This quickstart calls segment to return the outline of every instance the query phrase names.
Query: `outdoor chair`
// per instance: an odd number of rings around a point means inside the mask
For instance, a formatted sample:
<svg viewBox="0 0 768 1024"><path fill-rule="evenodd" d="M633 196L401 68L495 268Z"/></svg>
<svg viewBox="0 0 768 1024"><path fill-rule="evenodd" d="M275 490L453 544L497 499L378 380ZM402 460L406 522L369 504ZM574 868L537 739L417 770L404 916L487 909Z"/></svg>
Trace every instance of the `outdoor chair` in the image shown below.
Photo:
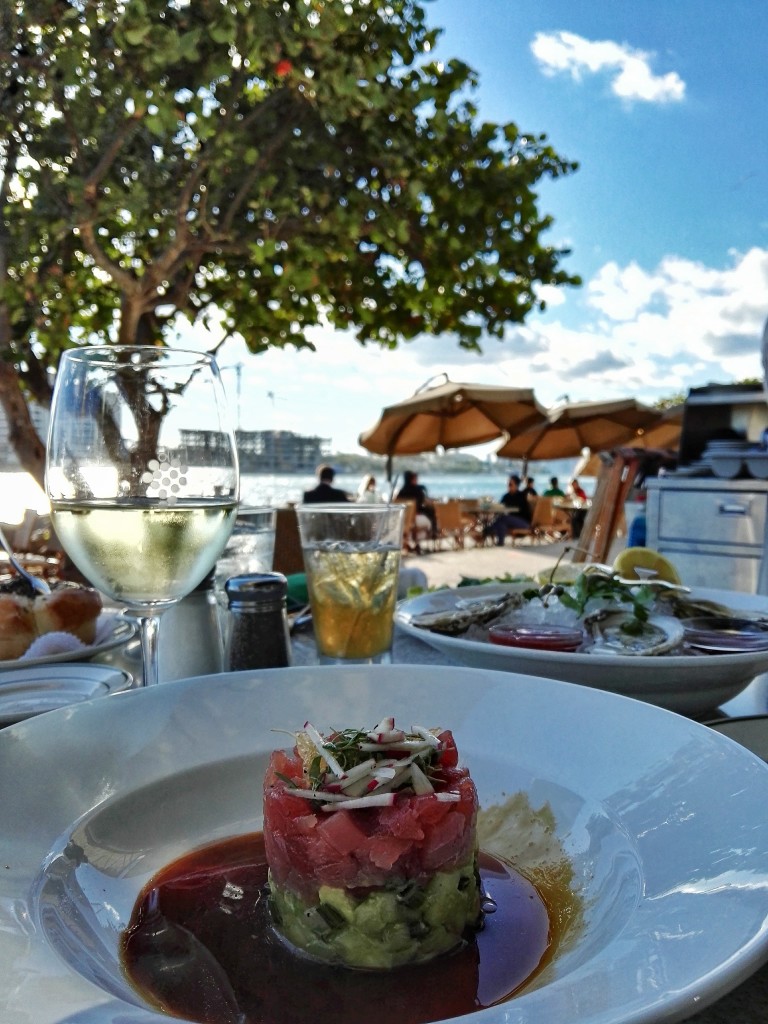
<svg viewBox="0 0 768 1024"><path fill-rule="evenodd" d="M555 510L553 506L553 501L552 497L539 496L533 501L531 523L527 528L511 528L507 531L512 537L513 545L516 538L528 538L532 542L539 542L544 543L554 541L557 537L558 531L555 525Z"/></svg>
<svg viewBox="0 0 768 1024"><path fill-rule="evenodd" d="M460 505L465 537L470 537L479 545L483 545L484 541L483 530L483 521L480 515L480 499L460 499Z"/></svg>
<svg viewBox="0 0 768 1024"><path fill-rule="evenodd" d="M462 514L462 503L458 500L450 500L436 505L438 534L438 541L446 539L457 549L464 547L467 526Z"/></svg>
<svg viewBox="0 0 768 1024"><path fill-rule="evenodd" d="M551 530L554 535L554 539L559 540L571 539L573 535L573 531L571 518L569 514L566 510L554 507Z"/></svg>
<svg viewBox="0 0 768 1024"><path fill-rule="evenodd" d="M299 532L296 509L292 507L285 507L276 509L275 538L273 561L273 570L282 573L286 576L305 572L304 561Z"/></svg>
<svg viewBox="0 0 768 1024"><path fill-rule="evenodd" d="M403 525L403 551L420 553L421 542L431 539L431 529L417 522L417 513L415 500L402 500L398 502L405 506Z"/></svg>
<svg viewBox="0 0 768 1024"><path fill-rule="evenodd" d="M48 579L59 576L63 560L63 553L51 525L50 516L37 513L34 509L27 509L20 524L2 524L3 532L14 553L14 557L28 572ZM4 557L0 561L0 575L4 575L10 565Z"/></svg>

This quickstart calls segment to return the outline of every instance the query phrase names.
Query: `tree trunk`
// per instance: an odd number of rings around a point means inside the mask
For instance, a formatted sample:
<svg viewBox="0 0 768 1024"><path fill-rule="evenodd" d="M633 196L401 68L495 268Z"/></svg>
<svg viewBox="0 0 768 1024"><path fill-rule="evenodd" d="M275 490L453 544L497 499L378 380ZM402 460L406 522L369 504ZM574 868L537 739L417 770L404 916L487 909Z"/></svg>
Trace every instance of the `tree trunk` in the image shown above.
<svg viewBox="0 0 768 1024"><path fill-rule="evenodd" d="M45 446L38 436L33 424L19 375L14 365L11 342L12 330L7 306L0 301L0 406L6 416L10 446L16 454L24 470L30 474L44 490L45 456ZM4 219L0 223L0 282L5 283L7 276L7 256L8 234ZM10 175L17 155L7 154L6 175ZM0 206L4 211L8 177L4 178Z"/></svg>
<svg viewBox="0 0 768 1024"><path fill-rule="evenodd" d="M12 364L0 361L0 404L5 414L8 426L10 446L15 452L23 469L29 473L43 489L44 487L45 455L45 446L39 437L33 424L16 369Z"/></svg>

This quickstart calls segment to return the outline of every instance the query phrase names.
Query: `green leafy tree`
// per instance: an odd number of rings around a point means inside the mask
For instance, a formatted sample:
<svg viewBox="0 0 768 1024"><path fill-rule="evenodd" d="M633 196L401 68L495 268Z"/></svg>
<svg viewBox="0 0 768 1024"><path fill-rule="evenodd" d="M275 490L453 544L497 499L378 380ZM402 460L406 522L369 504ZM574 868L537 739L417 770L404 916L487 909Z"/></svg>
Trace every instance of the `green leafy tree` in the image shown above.
<svg viewBox="0 0 768 1024"><path fill-rule="evenodd" d="M44 451L31 435L26 401L49 402L51 372L63 348L97 339L122 343L171 343L182 320L216 327L222 340L240 334L254 353L273 346L311 347L306 330L319 322L355 330L358 341L391 347L422 334L446 335L447 342L478 350L482 335L500 336L542 304L536 286L580 283L560 266L566 252L543 243L552 219L538 211L537 183L576 169L553 150L544 137L481 121L472 100L476 74L459 59L440 64L432 55L440 31L428 26L422 6L410 0L8 0L0 10L0 283L0 401L16 429L12 440L25 466L40 480Z"/></svg>

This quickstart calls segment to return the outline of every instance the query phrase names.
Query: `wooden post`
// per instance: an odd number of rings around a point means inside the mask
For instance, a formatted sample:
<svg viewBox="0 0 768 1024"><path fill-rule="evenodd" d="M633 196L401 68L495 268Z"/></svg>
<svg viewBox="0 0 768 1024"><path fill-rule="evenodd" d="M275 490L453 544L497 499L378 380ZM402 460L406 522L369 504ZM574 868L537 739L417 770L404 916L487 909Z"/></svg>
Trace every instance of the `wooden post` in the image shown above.
<svg viewBox="0 0 768 1024"><path fill-rule="evenodd" d="M617 449L612 452L612 460L604 464L599 475L595 493L578 542L578 547L573 549L572 562L606 562L618 531L624 506L636 476L640 460L640 453L634 449Z"/></svg>

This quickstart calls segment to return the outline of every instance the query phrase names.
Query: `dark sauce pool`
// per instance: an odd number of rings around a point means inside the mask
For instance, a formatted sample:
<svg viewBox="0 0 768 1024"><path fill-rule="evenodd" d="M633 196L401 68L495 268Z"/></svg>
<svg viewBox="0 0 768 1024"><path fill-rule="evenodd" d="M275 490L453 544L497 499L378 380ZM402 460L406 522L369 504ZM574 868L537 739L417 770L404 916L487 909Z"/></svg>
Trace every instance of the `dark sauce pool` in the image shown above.
<svg viewBox="0 0 768 1024"><path fill-rule="evenodd" d="M159 872L141 893L122 941L122 959L127 976L144 999L169 1013L207 1024L293 1024L305 1020L317 1024L338 1024L339 1020L369 1024L417 1024L459 1016L502 1002L519 990L549 959L552 938L548 910L535 886L502 861L481 853L480 868L484 889L496 907L480 931L469 936L461 948L426 964L375 973L322 965L290 951L272 931L266 893L267 867L261 833L224 840L182 857Z"/></svg>

